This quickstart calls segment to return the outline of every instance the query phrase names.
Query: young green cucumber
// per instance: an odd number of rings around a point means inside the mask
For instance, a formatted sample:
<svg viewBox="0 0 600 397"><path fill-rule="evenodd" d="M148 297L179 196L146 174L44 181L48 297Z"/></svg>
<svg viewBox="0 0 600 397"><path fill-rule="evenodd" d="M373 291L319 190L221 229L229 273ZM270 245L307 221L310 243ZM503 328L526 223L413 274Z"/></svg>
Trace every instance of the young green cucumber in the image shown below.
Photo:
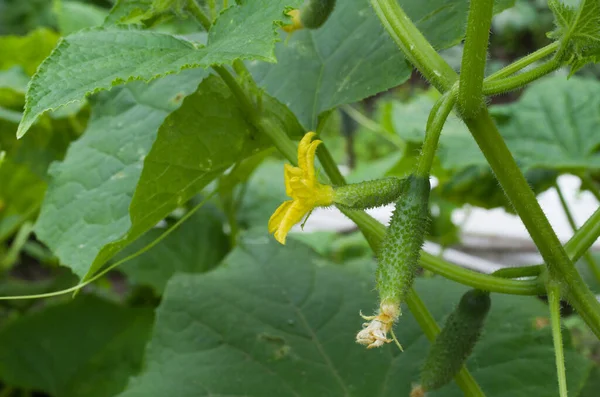
<svg viewBox="0 0 600 397"><path fill-rule="evenodd" d="M405 300L406 295L412 286L420 257L420 251L424 242L425 233L428 227L428 206L430 190L430 183L428 178L414 175L410 175L406 180L403 186L383 242L378 254L378 266L376 274L377 287L382 305L388 303L398 305Z"/></svg>
<svg viewBox="0 0 600 397"><path fill-rule="evenodd" d="M457 308L448 317L442 330L431 347L421 373L421 387L423 391L435 390L449 383L460 370L471 353L481 334L484 322L491 305L491 300L488 292L473 289L463 295Z"/></svg>
<svg viewBox="0 0 600 397"><path fill-rule="evenodd" d="M302 25L308 29L316 29L322 26L326 21L335 7L336 0L308 0L301 9L300 14L300 18Z"/></svg>
<svg viewBox="0 0 600 397"><path fill-rule="evenodd" d="M400 305L405 299L412 286L420 257L420 253L428 223L428 204L430 189L429 178L424 176L411 175L402 182L402 189L383 242L378 254L378 266L376 274L377 287L380 299L380 306L377 315L362 318L370 320L357 335L357 342L365 345L369 348L378 347L391 341L387 336L393 325L400 315Z"/></svg>
<svg viewBox="0 0 600 397"><path fill-rule="evenodd" d="M402 191L405 180L393 177L380 179L334 187L334 203L339 207L347 209L368 209L379 207L397 201Z"/></svg>

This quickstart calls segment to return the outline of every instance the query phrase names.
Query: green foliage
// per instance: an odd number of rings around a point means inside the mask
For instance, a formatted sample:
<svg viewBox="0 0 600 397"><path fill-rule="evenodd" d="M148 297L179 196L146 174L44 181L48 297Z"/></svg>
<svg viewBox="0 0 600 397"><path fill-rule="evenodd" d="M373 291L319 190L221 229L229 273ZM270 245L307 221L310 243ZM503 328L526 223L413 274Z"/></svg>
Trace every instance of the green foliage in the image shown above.
<svg viewBox="0 0 600 397"><path fill-rule="evenodd" d="M76 274L83 278L103 246L122 237L130 227L129 205L142 171L144 160L151 148L159 128L168 114L180 105L183 97L192 92L191 81L195 80L196 84L203 78L203 73L189 72L158 81L148 86L141 83L132 83L122 88L97 97L93 106L91 121L83 137L71 146L63 162L54 165L50 172L52 181L36 225L36 235L50 247L63 264L71 267ZM89 170L95 170L95 176L91 176Z"/></svg>
<svg viewBox="0 0 600 397"><path fill-rule="evenodd" d="M554 14L555 18L556 29L548 36L559 41L564 48L563 53L563 60L570 65L572 74L589 62L595 63L600 61L600 0L581 0L576 7L566 4L561 0L549 0L548 5Z"/></svg>
<svg viewBox="0 0 600 397"><path fill-rule="evenodd" d="M349 342L360 322L357 312L374 303L372 264L342 266L325 263L306 246L291 241L283 248L264 234L253 234L246 237L218 269L204 275L177 275L169 283L157 314L155 330L147 352L147 366L141 375L133 379L120 397L159 396L169 393L182 397L203 395L354 396L406 396L418 378L421 364L429 345L412 315L406 311L396 332L406 351L400 354L392 349L373 351ZM489 397L511 396L524 397L529 395L552 397L556 396L554 383L548 381L554 374L552 343L548 329L535 330L534 319L547 314L544 305L538 301L498 295L494 297L494 307L488 319L485 332L470 361L473 373ZM438 321L453 310L452 306L467 289L443 280L418 280L417 289ZM592 364L567 346L567 363L573 395L577 395L592 368ZM455 386L447 386L431 396L455 397L463 395Z"/></svg>
<svg viewBox="0 0 600 397"><path fill-rule="evenodd" d="M276 51L277 63L272 65L261 63L251 64L250 68L259 84L273 96L289 106L307 130L316 128L319 114L343 104L355 102L403 83L410 75L412 69L384 31L367 0L345 0L344 5L336 7L327 22L320 29L313 31L306 30L295 32L284 42L278 44ZM468 1L456 1L448 4L443 0L424 3L417 0L403 1L408 13L438 49L447 48L460 42L464 35L467 16ZM499 11L511 5L513 1L499 1L495 11Z"/></svg>
<svg viewBox="0 0 600 397"><path fill-rule="evenodd" d="M0 52L2 56L0 59L0 70L8 69L16 65L21 65L28 75L33 75L39 65L50 53L58 41L58 36L53 32L47 29L38 29L23 37L17 36L0 36Z"/></svg>
<svg viewBox="0 0 600 397"><path fill-rule="evenodd" d="M0 376L7 385L44 391L54 396L69 397L112 397L123 389L129 377L141 370L144 346L149 335L153 320L152 310L127 308L90 296L83 296L70 302L47 307L11 322L0 330Z"/></svg>
<svg viewBox="0 0 600 397"><path fill-rule="evenodd" d="M294 5L294 0L263 1L248 2L241 6L230 8L221 14L209 33L207 46L202 46L176 36L130 28L110 27L85 30L66 37L40 67L29 87L24 115L18 131L19 136L23 136L41 114L80 100L92 94L132 80L150 80L186 69L231 63L238 59L254 59L271 62L275 61L273 50L277 36L273 30L285 19L283 11L286 6ZM62 84L63 80L69 80L69 85Z"/></svg>
<svg viewBox="0 0 600 397"><path fill-rule="evenodd" d="M286 13L307 3L302 0L21 0L0 0L0 78L0 271L0 295L45 293L72 286L75 277L86 283L125 257L125 264L69 301L3 300L0 306L0 394L105 397L229 395L335 396L408 395L418 378L430 344L445 318L458 333L433 349L457 359L442 381L457 380L429 394L433 397L496 397L555 396L553 348L546 306L539 299L494 295L494 306L464 371L459 372L480 322L453 309L467 288L429 275L431 271L479 289L539 295L545 282L559 283L580 317L566 318L565 347L570 396L594 396L598 368L576 325L585 325L600 338L600 307L581 277L590 278L579 266L576 273L530 190L537 193L552 185L559 174L594 175L599 170L597 137L600 82L588 78L556 76L536 82L523 93L493 100L512 102L502 105L474 109L465 125L454 115L445 123L432 171L439 184L430 195L428 178L369 180L413 175L421 150L433 156L436 144L423 145L425 129L432 130L428 114L438 93L425 92L413 66L443 92L451 87L458 76L437 52L463 41L467 24L512 6L512 0L499 0L477 9L467 0L342 0L320 28L285 34L280 28L291 20ZM460 230L452 223L452 210L466 202L487 208L501 205L515 209L530 232L550 271L534 279L507 279L472 272L420 251L425 237L444 246L458 242ZM321 165L314 171L320 183L336 185L339 206L361 231L292 233L285 248L266 235L268 220L294 184L311 183L313 169L302 168L310 177L300 180L288 163L306 166L306 158L297 158L295 142L313 129L324 142L316 153ZM558 27L550 36L558 41L488 79L470 84L515 89L566 62L574 73L584 63L598 60L598 1L581 0L579 9L551 0ZM375 285L382 299L397 305L381 329L395 325L404 353L389 345L370 351L354 343L360 324L359 311L376 308ZM356 208L381 206L401 191L389 230ZM594 218L575 238L578 248L589 246L599 235ZM488 56L482 41L463 57L481 71ZM155 311L155 330L144 353ZM491 58L506 50L492 45ZM419 262L429 270L419 278ZM539 68L532 63L554 56ZM348 163L348 174L335 163Z"/></svg>

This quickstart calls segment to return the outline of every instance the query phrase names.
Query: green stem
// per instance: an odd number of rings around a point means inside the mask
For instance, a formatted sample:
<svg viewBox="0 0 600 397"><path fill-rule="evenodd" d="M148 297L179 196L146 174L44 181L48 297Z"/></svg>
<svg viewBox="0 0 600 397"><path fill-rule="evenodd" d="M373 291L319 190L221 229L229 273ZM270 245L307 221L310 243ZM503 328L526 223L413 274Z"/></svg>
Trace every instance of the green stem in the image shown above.
<svg viewBox="0 0 600 397"><path fill-rule="evenodd" d="M547 286L548 300L551 318L551 324L555 355L560 397L567 397L567 387L565 366L563 345L561 329L560 302L560 286L551 280Z"/></svg>
<svg viewBox="0 0 600 397"><path fill-rule="evenodd" d="M532 53L516 61L496 72L487 77L484 81L489 82L503 78L507 77L544 58L552 54L557 50L559 46L559 42L556 41L544 47L543 47Z"/></svg>
<svg viewBox="0 0 600 397"><path fill-rule="evenodd" d="M494 276L506 278L534 277L540 275L545 266L541 265L533 265L531 266L527 266L509 267L498 270L492 273Z"/></svg>
<svg viewBox="0 0 600 397"><path fill-rule="evenodd" d="M600 235L600 206L574 234L564 247L569 257L573 262L577 262L591 247ZM513 267L501 269L493 273L497 277L513 278L537 276L542 272L544 265L539 265L518 267Z"/></svg>
<svg viewBox="0 0 600 397"><path fill-rule="evenodd" d="M364 115L353 107L349 105L343 105L342 108L346 114L356 122L362 126L370 130L391 143L395 146L400 149L404 149L405 145L401 138L395 133L391 133L384 128L378 123Z"/></svg>
<svg viewBox="0 0 600 397"><path fill-rule="evenodd" d="M424 76L432 85L442 92L448 91L458 78L457 74L439 54L435 50L416 26L415 26L396 0L371 0L372 5L383 26L403 52L407 58Z"/></svg>
<svg viewBox="0 0 600 397"><path fill-rule="evenodd" d="M600 338L600 305L574 268L572 263L560 243L516 163L486 109L475 118L466 120L468 126L506 193L525 225L549 267L551 277L556 277L562 281L566 287L571 303L595 334ZM444 62L418 30L411 22L394 0L372 0L373 7L388 32L412 62L430 81L441 92L447 91L456 79L454 71ZM539 77L542 70L537 69L537 73L530 71L518 76L517 86L532 77ZM549 62L552 70L559 67L555 62ZM510 88L512 84L504 85L500 84L500 88ZM442 72L433 73L439 67Z"/></svg>
<svg viewBox="0 0 600 397"><path fill-rule="evenodd" d="M532 69L520 74L505 78L492 80L485 80L483 86L483 94L487 96L491 95L495 95L518 89L560 68L562 64L554 59L552 59Z"/></svg>
<svg viewBox="0 0 600 397"><path fill-rule="evenodd" d="M600 190L598 187L597 183L592 179L588 173L583 173L580 177L580 178L582 182L582 190L584 187L586 188L591 192L598 201L600 201Z"/></svg>
<svg viewBox="0 0 600 397"><path fill-rule="evenodd" d="M17 261L19 257L19 254L27 241L30 235L33 230L33 222L26 221L20 228L12 243L11 247L6 255L0 262L0 270L7 270L11 268Z"/></svg>
<svg viewBox="0 0 600 397"><path fill-rule="evenodd" d="M187 8L194 17L202 26L208 33L212 24L212 22L209 17L205 14L200 6L196 0L188 0L187 4L188 6Z"/></svg>
<svg viewBox="0 0 600 397"><path fill-rule="evenodd" d="M558 184L556 182L555 188L560 200L562 208L573 231L576 232L577 230L577 226L573 216L564 197L563 193ZM583 256L590 270L598 282L600 282L600 270L596 262L590 252L586 251Z"/></svg>
<svg viewBox="0 0 600 397"><path fill-rule="evenodd" d="M499 277L497 274L491 275L480 273L455 265L449 263L438 257L422 251L420 263L422 267L446 278L471 287L486 291L508 294L519 295L540 295L544 294L544 286L539 279L521 280L512 280L508 278Z"/></svg>
<svg viewBox="0 0 600 397"><path fill-rule="evenodd" d="M494 0L471 0L469 10L465 42L460 74L460 86L458 94L458 107L461 113L465 117L474 117L484 106L482 91L487 55L487 50L493 12Z"/></svg>
<svg viewBox="0 0 600 397"><path fill-rule="evenodd" d="M595 334L600 338L600 305L581 277L576 271L572 262L558 239L532 191L499 132L486 108L477 118L464 120L487 160L510 201L523 222L541 254L549 270L550 277L563 283L571 303Z"/></svg>
<svg viewBox="0 0 600 397"><path fill-rule="evenodd" d="M208 0L209 7L210 11L210 16L211 20L214 20L216 17L216 0Z"/></svg>
<svg viewBox="0 0 600 397"><path fill-rule="evenodd" d="M574 263L593 245L600 235L600 206L574 234L565 246L565 250Z"/></svg>
<svg viewBox="0 0 600 397"><path fill-rule="evenodd" d="M455 89L452 89L442 96L434 105L430 113L426 129L425 137L417 167L416 175L425 178L429 178L430 172L437 148L441 132L446 121L456 101Z"/></svg>

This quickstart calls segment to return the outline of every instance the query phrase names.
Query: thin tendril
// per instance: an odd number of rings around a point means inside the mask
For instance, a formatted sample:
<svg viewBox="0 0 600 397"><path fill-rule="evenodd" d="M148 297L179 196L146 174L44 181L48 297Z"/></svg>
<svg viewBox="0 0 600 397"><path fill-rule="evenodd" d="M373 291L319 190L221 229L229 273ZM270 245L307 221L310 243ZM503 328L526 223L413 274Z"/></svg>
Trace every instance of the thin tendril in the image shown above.
<svg viewBox="0 0 600 397"><path fill-rule="evenodd" d="M31 295L11 296L0 296L0 300L12 300L35 299L53 297L62 295L78 291L89 284L97 280L113 269L146 252L152 248L170 234L184 222L188 219L210 199L215 195L216 190L208 195L198 204L189 211L167 230L147 245L139 250L123 259L118 261L104 269L88 280L66 289L48 293Z"/></svg>

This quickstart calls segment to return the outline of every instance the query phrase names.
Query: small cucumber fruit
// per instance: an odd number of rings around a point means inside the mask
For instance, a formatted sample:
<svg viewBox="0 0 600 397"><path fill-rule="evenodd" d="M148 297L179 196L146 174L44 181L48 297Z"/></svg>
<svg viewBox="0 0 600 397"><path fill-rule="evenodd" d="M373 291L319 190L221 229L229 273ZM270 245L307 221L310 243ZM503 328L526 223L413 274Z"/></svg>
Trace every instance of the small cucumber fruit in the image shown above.
<svg viewBox="0 0 600 397"><path fill-rule="evenodd" d="M336 0L308 0L301 9L300 14L302 25L308 29L317 29L323 25L326 21L335 7Z"/></svg>
<svg viewBox="0 0 600 397"><path fill-rule="evenodd" d="M376 274L377 286L382 305L388 303L399 306L405 299L406 295L412 286L420 257L420 251L424 242L425 233L428 228L428 205L430 190L430 183L428 178L411 175L404 182L384 240L378 254L378 266Z"/></svg>
<svg viewBox="0 0 600 397"><path fill-rule="evenodd" d="M442 330L431 347L421 373L421 387L423 391L436 390L450 382L460 370L471 353L481 334L486 316L491 306L491 300L488 292L473 289L465 293L462 297L457 308L451 313L446 321Z"/></svg>

